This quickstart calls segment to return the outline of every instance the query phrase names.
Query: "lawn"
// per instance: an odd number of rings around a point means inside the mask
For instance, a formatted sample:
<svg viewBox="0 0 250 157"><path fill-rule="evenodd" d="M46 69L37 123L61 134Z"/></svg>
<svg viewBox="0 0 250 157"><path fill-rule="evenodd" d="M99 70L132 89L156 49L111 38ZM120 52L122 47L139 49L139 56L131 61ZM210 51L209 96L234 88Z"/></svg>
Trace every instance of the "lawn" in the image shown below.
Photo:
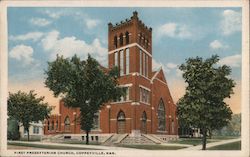
<svg viewBox="0 0 250 157"><path fill-rule="evenodd" d="M74 147L60 146L56 146L44 145L40 144L28 143L23 143L13 142L9 143L8 141L8 145L20 146L27 147L41 148L44 149L52 149L67 150L99 150L101 149L96 149L84 148Z"/></svg>
<svg viewBox="0 0 250 157"><path fill-rule="evenodd" d="M86 145L86 142L84 141L65 141L67 140L61 142L57 142L55 143L69 144L75 144ZM95 141L95 143L91 142L89 142L89 145L100 145L100 143L96 143Z"/></svg>
<svg viewBox="0 0 250 157"><path fill-rule="evenodd" d="M187 147L179 146L172 146L156 145L119 145L119 147L123 147L132 148L139 149L154 150L176 150L184 148L185 148Z"/></svg>
<svg viewBox="0 0 250 157"><path fill-rule="evenodd" d="M202 144L202 139L198 138L181 138L175 141L169 141L169 143L172 143L185 144L193 145L194 146ZM211 139L207 139L207 143L214 142L219 141L217 140Z"/></svg>
<svg viewBox="0 0 250 157"><path fill-rule="evenodd" d="M233 139L240 138L240 136L212 136L212 139L221 140Z"/></svg>
<svg viewBox="0 0 250 157"><path fill-rule="evenodd" d="M235 142L221 145L208 148L208 150L241 150L241 141L237 141L239 142Z"/></svg>

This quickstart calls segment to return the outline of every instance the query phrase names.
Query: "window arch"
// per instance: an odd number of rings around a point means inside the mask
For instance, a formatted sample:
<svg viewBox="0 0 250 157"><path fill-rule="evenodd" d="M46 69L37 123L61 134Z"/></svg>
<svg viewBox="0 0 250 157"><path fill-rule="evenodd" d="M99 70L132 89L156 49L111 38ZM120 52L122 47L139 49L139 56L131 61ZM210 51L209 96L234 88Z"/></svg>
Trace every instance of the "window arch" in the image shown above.
<svg viewBox="0 0 250 157"><path fill-rule="evenodd" d="M129 44L129 34L128 30L125 34L126 38L125 36L126 40L126 44Z"/></svg>
<svg viewBox="0 0 250 157"><path fill-rule="evenodd" d="M126 116L125 118L125 113L121 110L118 114L117 119L118 121L122 121L125 120Z"/></svg>
<svg viewBox="0 0 250 157"><path fill-rule="evenodd" d="M114 47L117 48L117 36L114 36Z"/></svg>
<svg viewBox="0 0 250 157"><path fill-rule="evenodd" d="M120 39L120 46L124 45L123 44L123 33L121 33L119 37Z"/></svg>
<svg viewBox="0 0 250 157"><path fill-rule="evenodd" d="M70 132L70 119L67 115L64 121L65 131Z"/></svg>
<svg viewBox="0 0 250 157"><path fill-rule="evenodd" d="M165 106L163 100L161 99L159 103L157 113L158 111L158 130L161 131L166 131L166 115Z"/></svg>

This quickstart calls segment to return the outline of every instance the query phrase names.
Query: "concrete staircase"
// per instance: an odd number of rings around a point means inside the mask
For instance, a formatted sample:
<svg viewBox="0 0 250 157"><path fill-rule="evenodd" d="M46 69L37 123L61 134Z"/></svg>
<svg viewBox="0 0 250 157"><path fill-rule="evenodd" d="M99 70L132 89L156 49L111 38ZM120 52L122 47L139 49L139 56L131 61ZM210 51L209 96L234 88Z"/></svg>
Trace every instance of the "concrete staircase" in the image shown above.
<svg viewBox="0 0 250 157"><path fill-rule="evenodd" d="M129 145L134 144L136 145L137 144L146 144L144 145L151 144L160 144L160 142L152 138L150 138L144 135L133 136L129 135L131 136L128 136L119 143L122 144Z"/></svg>
<svg viewBox="0 0 250 157"><path fill-rule="evenodd" d="M112 145L118 144L128 136L128 134L113 134L109 139L105 141L102 145L109 146L114 146Z"/></svg>

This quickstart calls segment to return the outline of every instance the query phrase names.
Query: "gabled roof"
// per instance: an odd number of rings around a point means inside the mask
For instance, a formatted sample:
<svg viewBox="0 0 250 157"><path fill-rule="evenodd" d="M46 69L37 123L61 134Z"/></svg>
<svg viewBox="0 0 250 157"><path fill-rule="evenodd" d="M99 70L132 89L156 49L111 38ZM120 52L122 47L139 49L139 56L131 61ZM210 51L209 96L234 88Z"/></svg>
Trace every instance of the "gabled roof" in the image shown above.
<svg viewBox="0 0 250 157"><path fill-rule="evenodd" d="M156 71L154 71L152 75L154 76L151 78L151 83L156 79L160 79L158 80L165 82L163 83L167 83L165 77L162 67L161 67Z"/></svg>

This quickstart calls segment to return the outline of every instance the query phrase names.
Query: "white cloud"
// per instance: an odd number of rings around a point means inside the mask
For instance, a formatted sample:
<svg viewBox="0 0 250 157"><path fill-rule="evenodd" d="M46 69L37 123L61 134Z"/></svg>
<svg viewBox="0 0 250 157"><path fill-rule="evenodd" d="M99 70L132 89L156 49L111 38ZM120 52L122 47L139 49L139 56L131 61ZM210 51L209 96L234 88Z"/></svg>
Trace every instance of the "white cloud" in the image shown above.
<svg viewBox="0 0 250 157"><path fill-rule="evenodd" d="M30 21L31 24L41 27L43 27L51 24L51 21L44 18L31 18Z"/></svg>
<svg viewBox="0 0 250 157"><path fill-rule="evenodd" d="M59 19L62 15L66 14L61 10L56 10L58 11L54 10L53 11L49 9L46 9L42 11L42 13L48 16L53 19Z"/></svg>
<svg viewBox="0 0 250 157"><path fill-rule="evenodd" d="M171 63L167 63L166 67L167 66L170 70L171 69L177 68L177 64Z"/></svg>
<svg viewBox="0 0 250 157"><path fill-rule="evenodd" d="M218 64L221 65L227 65L231 67L240 67L241 63L241 55L239 54L235 54L237 55L228 56L226 57L221 59Z"/></svg>
<svg viewBox="0 0 250 157"><path fill-rule="evenodd" d="M85 20L87 28L90 29L95 27L101 22L99 20L95 19L87 19Z"/></svg>
<svg viewBox="0 0 250 157"><path fill-rule="evenodd" d="M14 36L10 36L9 39L9 40L18 41L22 41L31 40L36 41L40 39L43 35L43 33L41 32L29 32L29 33L21 35Z"/></svg>
<svg viewBox="0 0 250 157"><path fill-rule="evenodd" d="M73 36L69 37L60 38L60 33L57 31L53 31L48 33L46 37L42 39L42 45L45 51L49 53L50 57L50 59L54 59L56 58L56 54L62 55L65 57L70 57L76 54L80 57L84 59L86 58L88 53L94 57L101 63L104 65L107 65L107 54L108 52L106 48L102 47L101 43L99 39L95 39L89 44L84 41L85 40L80 40Z"/></svg>
<svg viewBox="0 0 250 157"><path fill-rule="evenodd" d="M225 35L229 35L235 33L233 32L241 31L241 24L242 26L241 17L241 13L236 11L230 10L224 10L222 14L223 20L222 18L221 25L222 33Z"/></svg>
<svg viewBox="0 0 250 157"><path fill-rule="evenodd" d="M175 23L167 23L163 25L158 28L157 33L160 36L166 36L174 38L187 39L191 38L193 36L191 32L187 26L185 25L183 25Z"/></svg>
<svg viewBox="0 0 250 157"><path fill-rule="evenodd" d="M21 61L25 64L23 65L27 65L31 64L34 60L32 57L33 53L33 48L29 46L23 45L18 45L16 46L10 50L9 57L12 58L16 59L16 60Z"/></svg>
<svg viewBox="0 0 250 157"><path fill-rule="evenodd" d="M210 48L214 50L220 49L224 49L228 48L228 45L224 44L220 41L219 40L216 40L212 41L209 45Z"/></svg>
<svg viewBox="0 0 250 157"><path fill-rule="evenodd" d="M159 70L157 69L162 68L164 72L169 73L170 71L163 63L159 62L154 59L152 59L152 69L155 70Z"/></svg>

